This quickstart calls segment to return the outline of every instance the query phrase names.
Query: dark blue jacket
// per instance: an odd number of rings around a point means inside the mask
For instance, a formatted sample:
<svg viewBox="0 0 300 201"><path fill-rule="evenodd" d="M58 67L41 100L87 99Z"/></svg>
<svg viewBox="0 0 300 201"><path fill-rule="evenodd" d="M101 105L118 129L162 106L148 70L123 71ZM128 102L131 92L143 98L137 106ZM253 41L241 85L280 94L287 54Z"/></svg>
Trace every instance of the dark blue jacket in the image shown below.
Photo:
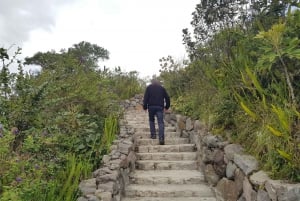
<svg viewBox="0 0 300 201"><path fill-rule="evenodd" d="M143 107L145 111L148 107L149 106L160 106L166 109L169 109L170 105L170 98L167 92L164 87L159 84L155 84L150 84L146 89L144 94Z"/></svg>

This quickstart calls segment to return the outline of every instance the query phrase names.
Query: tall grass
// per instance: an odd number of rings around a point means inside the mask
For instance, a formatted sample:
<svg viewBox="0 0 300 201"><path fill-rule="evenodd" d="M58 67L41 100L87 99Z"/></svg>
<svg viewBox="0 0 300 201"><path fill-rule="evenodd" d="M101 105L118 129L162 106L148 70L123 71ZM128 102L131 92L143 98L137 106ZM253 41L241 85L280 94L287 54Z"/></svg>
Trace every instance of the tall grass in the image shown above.
<svg viewBox="0 0 300 201"><path fill-rule="evenodd" d="M112 114L105 119L104 126L104 134L101 141L101 145L102 153L107 153L113 141L114 140L119 129L118 126L118 120L116 116Z"/></svg>

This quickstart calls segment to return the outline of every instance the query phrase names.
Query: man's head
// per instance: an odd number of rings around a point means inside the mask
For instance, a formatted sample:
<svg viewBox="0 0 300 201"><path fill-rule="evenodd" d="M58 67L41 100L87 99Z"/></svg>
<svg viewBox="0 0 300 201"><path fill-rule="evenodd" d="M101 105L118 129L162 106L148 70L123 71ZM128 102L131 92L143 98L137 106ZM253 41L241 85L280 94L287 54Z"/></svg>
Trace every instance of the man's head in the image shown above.
<svg viewBox="0 0 300 201"><path fill-rule="evenodd" d="M151 82L151 84L157 85L161 85L160 81L156 79L152 79Z"/></svg>

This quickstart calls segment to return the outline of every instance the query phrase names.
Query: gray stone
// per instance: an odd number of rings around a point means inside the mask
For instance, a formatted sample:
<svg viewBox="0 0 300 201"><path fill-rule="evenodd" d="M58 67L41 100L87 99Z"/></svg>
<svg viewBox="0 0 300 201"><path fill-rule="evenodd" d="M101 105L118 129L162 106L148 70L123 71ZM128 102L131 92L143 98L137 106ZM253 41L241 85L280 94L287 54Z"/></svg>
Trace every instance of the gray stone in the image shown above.
<svg viewBox="0 0 300 201"><path fill-rule="evenodd" d="M99 169L98 169L93 172L93 176L94 178L98 176L101 176L107 174L111 174L112 173L112 169L111 171L108 167L103 167Z"/></svg>
<svg viewBox="0 0 300 201"><path fill-rule="evenodd" d="M205 178L209 184L212 184L214 186L217 184L220 179L219 175L216 173L212 165L211 164L207 164L209 165L206 165L204 170L205 174Z"/></svg>
<svg viewBox="0 0 300 201"><path fill-rule="evenodd" d="M111 192L103 191L96 191L95 194L97 197L98 198L102 200L100 201L111 201L112 199L112 194Z"/></svg>
<svg viewBox="0 0 300 201"><path fill-rule="evenodd" d="M245 197L243 195L236 201L246 201Z"/></svg>
<svg viewBox="0 0 300 201"><path fill-rule="evenodd" d="M232 201L237 201L239 194L239 193L234 182L226 178L222 178L218 183L216 187L216 194L217 200Z"/></svg>
<svg viewBox="0 0 300 201"><path fill-rule="evenodd" d="M216 136L210 134L210 135L205 136L203 139L203 143L209 148L218 148L218 144L220 141L220 139Z"/></svg>
<svg viewBox="0 0 300 201"><path fill-rule="evenodd" d="M280 185L280 181L276 180L268 180L267 182L266 180L265 187L265 188L269 196L272 201L277 201L277 194L276 192L278 188L279 190L281 183Z"/></svg>
<svg viewBox="0 0 300 201"><path fill-rule="evenodd" d="M112 193L114 190L116 184L114 183L116 182L109 182L105 183L100 183L98 187L99 191L105 192L103 191L110 192ZM94 194L96 191L95 189L95 191Z"/></svg>
<svg viewBox="0 0 300 201"><path fill-rule="evenodd" d="M173 113L171 113L170 116L171 121L177 122L177 115Z"/></svg>
<svg viewBox="0 0 300 201"><path fill-rule="evenodd" d="M136 159L136 155L134 151L131 151L126 158L125 158L121 161L120 166L122 168L130 168L134 170L135 168L135 162L137 158Z"/></svg>
<svg viewBox="0 0 300 201"><path fill-rule="evenodd" d="M202 129L203 127L203 126L199 120L195 120L194 125L194 130L197 131Z"/></svg>
<svg viewBox="0 0 300 201"><path fill-rule="evenodd" d="M79 201L89 201L87 199L83 197L80 197L76 200Z"/></svg>
<svg viewBox="0 0 300 201"><path fill-rule="evenodd" d="M115 150L113 150L110 155L111 155L111 160L114 160L120 158L121 154L119 151Z"/></svg>
<svg viewBox="0 0 300 201"><path fill-rule="evenodd" d="M210 149L206 148L208 147L203 147L203 151L204 153L203 158L203 162L206 163L213 163L214 159L215 156L218 151L217 149L212 149L214 150Z"/></svg>
<svg viewBox="0 0 300 201"><path fill-rule="evenodd" d="M164 118L165 121L169 123L171 122L171 114L168 112L166 112Z"/></svg>
<svg viewBox="0 0 300 201"><path fill-rule="evenodd" d="M111 181L115 182L118 178L118 173L119 172L115 171L111 174L107 174L102 176L97 177L96 180L97 183L106 183L110 181Z"/></svg>
<svg viewBox="0 0 300 201"><path fill-rule="evenodd" d="M84 180L80 182L79 186L79 190L81 191L83 195L94 194L94 191L95 193L97 187L96 184L96 179L94 178L92 179Z"/></svg>
<svg viewBox="0 0 300 201"><path fill-rule="evenodd" d="M185 130L183 130L181 136L181 137L188 138L190 136L189 132L188 132Z"/></svg>
<svg viewBox="0 0 300 201"><path fill-rule="evenodd" d="M182 131L183 130L185 130L186 126L185 120L184 117L180 116L182 115L177 115L177 128Z"/></svg>
<svg viewBox="0 0 300 201"><path fill-rule="evenodd" d="M234 161L237 166L247 175L248 175L254 171L258 169L258 163L256 159L252 156L243 154L236 154L238 153L234 154Z"/></svg>
<svg viewBox="0 0 300 201"><path fill-rule="evenodd" d="M194 130L193 129L193 123L191 118L187 118L186 123L186 128L184 128L188 131Z"/></svg>
<svg viewBox="0 0 300 201"><path fill-rule="evenodd" d="M102 157L102 161L105 165L106 164L110 161L111 157L109 155L105 155Z"/></svg>
<svg viewBox="0 0 300 201"><path fill-rule="evenodd" d="M264 186L267 180L271 180L270 179L267 174L263 171L259 171L254 173L250 176L250 182L258 188L259 187Z"/></svg>
<svg viewBox="0 0 300 201"><path fill-rule="evenodd" d="M280 188L279 188L277 192L278 200L279 201L300 201L300 184L292 184L282 183Z"/></svg>
<svg viewBox="0 0 300 201"><path fill-rule="evenodd" d="M253 190L252 186L247 177L245 177L243 184L243 194L246 199L246 201L256 201L257 197L257 195L256 191Z"/></svg>
<svg viewBox="0 0 300 201"><path fill-rule="evenodd" d="M226 174L226 165L224 161L224 152L218 149L217 150L215 153L213 161L213 165L216 172L221 178L225 176Z"/></svg>
<svg viewBox="0 0 300 201"><path fill-rule="evenodd" d="M94 195L87 195L87 197L88 201L101 201Z"/></svg>
<svg viewBox="0 0 300 201"><path fill-rule="evenodd" d="M230 179L233 179L234 177L235 170L237 169L237 166L231 161L227 164L226 169L226 177Z"/></svg>
<svg viewBox="0 0 300 201"><path fill-rule="evenodd" d="M235 172L234 181L239 194L242 194L243 190L243 183L246 176L245 175L242 170L241 171L238 167Z"/></svg>
<svg viewBox="0 0 300 201"><path fill-rule="evenodd" d="M234 157L234 154L238 153L242 153L243 151L243 149L241 145L235 144L230 144L226 146L225 145L224 150L226 159L228 159L228 161L233 161Z"/></svg>
<svg viewBox="0 0 300 201"><path fill-rule="evenodd" d="M271 200L267 192L263 190L259 189L257 193L257 201L271 201Z"/></svg>

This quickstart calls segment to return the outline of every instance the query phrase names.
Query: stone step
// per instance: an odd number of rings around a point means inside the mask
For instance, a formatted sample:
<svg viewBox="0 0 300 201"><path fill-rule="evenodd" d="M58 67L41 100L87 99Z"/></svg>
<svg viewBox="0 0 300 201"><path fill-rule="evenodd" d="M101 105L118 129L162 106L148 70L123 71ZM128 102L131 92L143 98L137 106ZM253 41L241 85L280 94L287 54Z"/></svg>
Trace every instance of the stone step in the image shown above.
<svg viewBox="0 0 300 201"><path fill-rule="evenodd" d="M146 185L155 184L197 184L204 183L204 176L200 171L194 170L164 170L148 171L136 170L130 174L130 183L135 184L142 184Z"/></svg>
<svg viewBox="0 0 300 201"><path fill-rule="evenodd" d="M141 197L133 198L129 197L131 198L124 198L123 201L217 201L216 198L212 197L206 197L202 198L196 197L167 197L163 198L159 197Z"/></svg>
<svg viewBox="0 0 300 201"><path fill-rule="evenodd" d="M165 138L175 138L173 137L179 138L181 134L179 132L175 132L171 131L172 132L165 132ZM134 134L136 138L150 138L150 132L139 132L141 133L136 133ZM158 131L157 133L157 138L158 136Z"/></svg>
<svg viewBox="0 0 300 201"><path fill-rule="evenodd" d="M137 185L133 184L126 187L126 196L127 198L138 197L166 197L170 198L179 197L201 197L203 198L208 197L212 197L214 196L213 192L210 187L204 184L189 184L179 185L169 184L163 185L165 184L155 185Z"/></svg>
<svg viewBox="0 0 300 201"><path fill-rule="evenodd" d="M148 153L165 152L190 152L195 151L196 147L195 148L195 144L178 144L176 145L147 145L139 146L136 148L136 152L139 153Z"/></svg>
<svg viewBox="0 0 300 201"><path fill-rule="evenodd" d="M166 138L165 141L165 145L169 145L182 144L187 144L189 143L189 139L187 138ZM159 140L157 139L137 139L137 145L159 145Z"/></svg>
<svg viewBox="0 0 300 201"><path fill-rule="evenodd" d="M142 160L138 160L137 162L136 160L136 169L141 170L197 170L198 168L197 162L193 160L194 161L185 160L187 161L170 161L152 160L145 160L147 161Z"/></svg>
<svg viewBox="0 0 300 201"><path fill-rule="evenodd" d="M187 160L195 160L197 159L197 155L196 152L164 152L160 153L158 152L156 153L137 153L136 156L137 156L137 160L160 160L169 161L173 161L182 160L180 161Z"/></svg>
<svg viewBox="0 0 300 201"><path fill-rule="evenodd" d="M150 132L150 130L149 126L145 126L145 125L144 123L141 127L137 127L133 126L135 127L135 131L136 133L143 132ZM172 126L168 126L170 127L165 127L165 132L170 132L168 131L173 132L171 131L176 132L176 127ZM158 126L156 124L156 130L158 130Z"/></svg>

